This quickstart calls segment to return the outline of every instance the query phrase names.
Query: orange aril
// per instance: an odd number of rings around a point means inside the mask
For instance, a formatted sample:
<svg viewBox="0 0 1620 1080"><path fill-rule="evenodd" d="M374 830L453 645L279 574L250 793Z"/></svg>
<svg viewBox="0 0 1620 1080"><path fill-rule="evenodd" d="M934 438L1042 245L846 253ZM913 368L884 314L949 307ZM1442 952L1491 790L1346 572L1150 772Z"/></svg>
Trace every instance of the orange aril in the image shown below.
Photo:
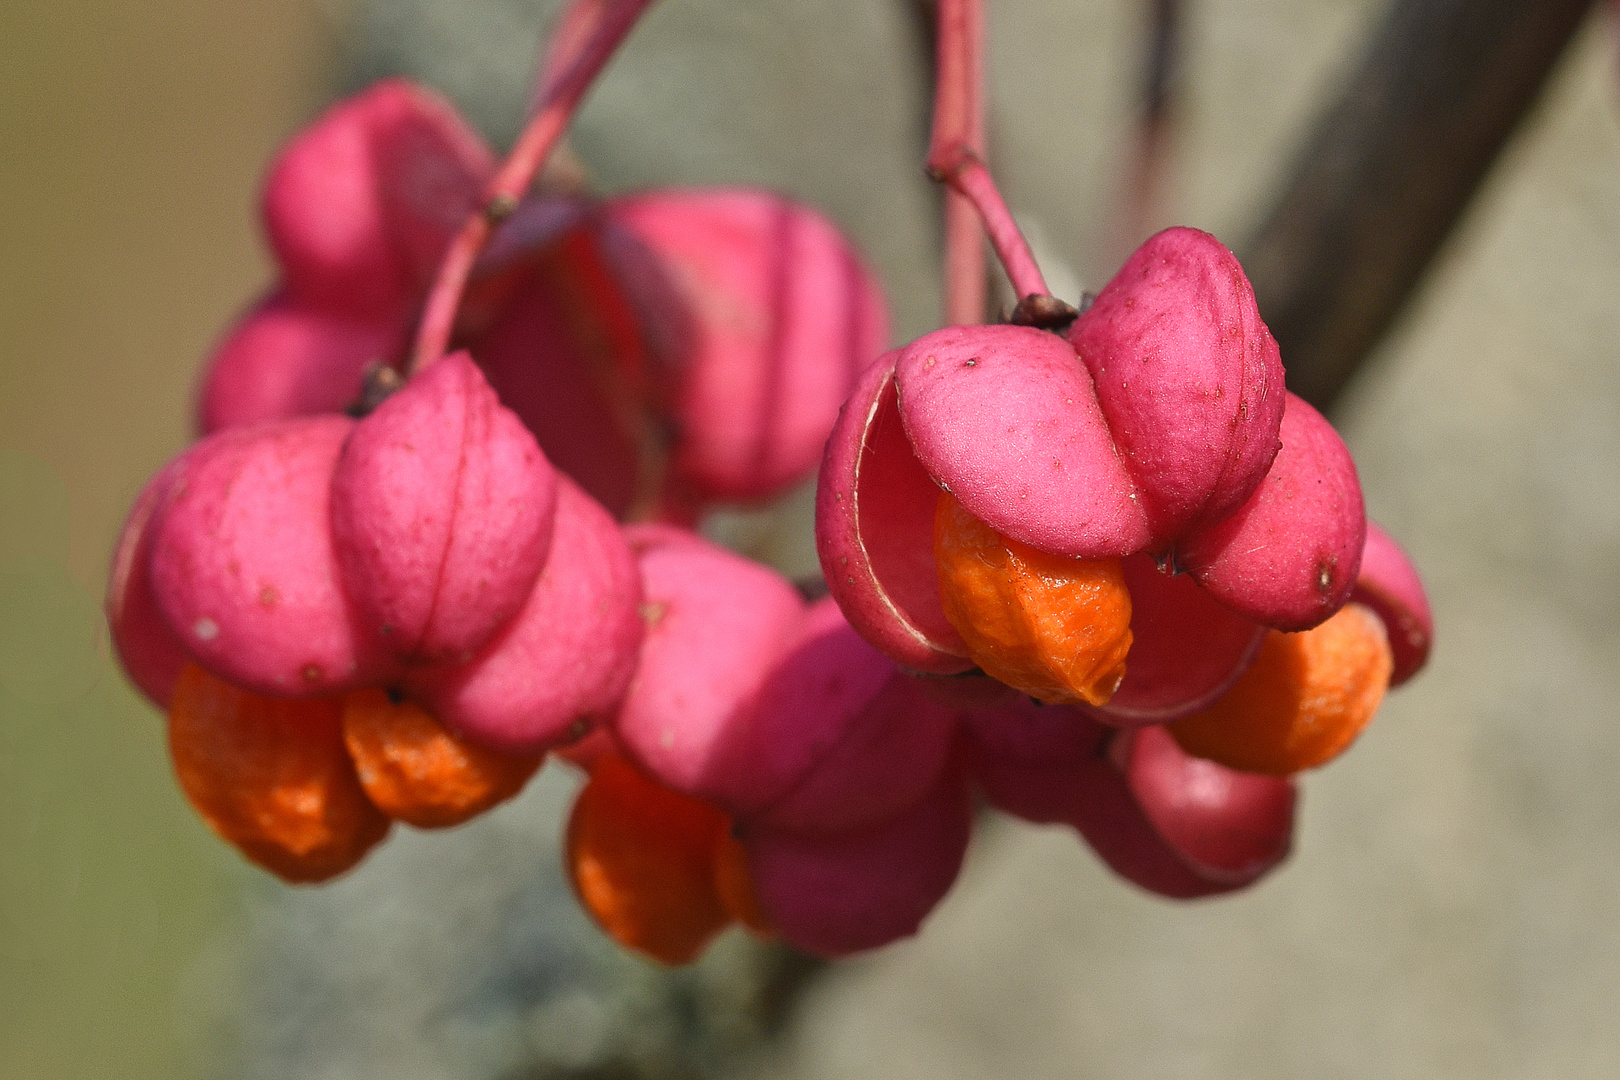
<svg viewBox="0 0 1620 1080"><path fill-rule="evenodd" d="M999 534L965 510L949 492L942 492L936 506L934 552L945 616L967 644L970 658L988 675L1042 702L1106 704L1124 677L1126 657L1131 644L1131 602L1119 560L1080 560L1042 552Z"/></svg>
<svg viewBox="0 0 1620 1080"><path fill-rule="evenodd" d="M727 816L705 802L668 789L616 756L599 758L575 804L568 824L566 859L572 881L584 907L616 942L670 965L686 964L697 957L709 941L732 921L717 888L715 862L716 843L730 830Z"/></svg>
<svg viewBox="0 0 1620 1080"><path fill-rule="evenodd" d="M1347 749L1374 715L1387 688L1392 668L1392 655L1381 620L1361 604L1349 604L1316 628L1298 633L1268 632L1254 665L1212 707L1169 724L1168 729L1185 752L1241 771L1285 775L1322 765Z"/></svg>
<svg viewBox="0 0 1620 1080"><path fill-rule="evenodd" d="M466 821L518 793L540 766L544 754L507 754L471 744L452 733L432 715L411 701L393 701L385 690L370 688L348 694L343 703L343 738L367 797L387 815L421 828L447 827Z"/></svg>
<svg viewBox="0 0 1620 1080"><path fill-rule="evenodd" d="M757 935L764 937L774 936L775 931L759 905L746 850L728 829L717 837L714 853L715 887L724 907L732 918Z"/></svg>
<svg viewBox="0 0 1620 1080"><path fill-rule="evenodd" d="M177 680L171 703L168 727L171 754L180 786L198 812L213 829L252 860L291 883L326 880L352 867L386 834L391 823L364 795L342 738L342 703L338 698L284 699L253 694L189 664Z"/></svg>

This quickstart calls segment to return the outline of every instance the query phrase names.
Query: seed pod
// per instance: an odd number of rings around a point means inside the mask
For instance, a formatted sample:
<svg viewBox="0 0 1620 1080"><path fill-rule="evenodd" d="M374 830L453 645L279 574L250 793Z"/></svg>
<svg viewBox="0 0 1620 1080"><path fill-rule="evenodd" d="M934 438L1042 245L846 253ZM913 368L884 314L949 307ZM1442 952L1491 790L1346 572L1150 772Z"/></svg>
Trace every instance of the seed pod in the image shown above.
<svg viewBox="0 0 1620 1080"><path fill-rule="evenodd" d="M814 836L746 830L743 837L762 910L786 942L815 955L835 958L874 948L913 934L953 884L960 870L970 834L973 807L961 771L951 769L921 801L880 824L847 833Z"/></svg>
<svg viewBox="0 0 1620 1080"><path fill-rule="evenodd" d="M354 427L337 462L331 489L332 532L347 589L375 643L404 662L465 663L516 615L531 593L551 546L557 477L530 433L498 400L466 353L456 353L431 365Z"/></svg>

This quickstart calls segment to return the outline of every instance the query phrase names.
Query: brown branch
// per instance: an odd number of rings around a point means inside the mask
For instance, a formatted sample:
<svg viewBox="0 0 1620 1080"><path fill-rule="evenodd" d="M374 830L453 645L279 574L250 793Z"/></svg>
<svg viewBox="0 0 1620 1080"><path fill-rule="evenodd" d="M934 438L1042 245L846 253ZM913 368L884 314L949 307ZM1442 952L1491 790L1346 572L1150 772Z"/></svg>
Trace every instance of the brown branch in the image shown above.
<svg viewBox="0 0 1620 1080"><path fill-rule="evenodd" d="M1395 318L1519 121L1533 105L1555 62L1580 25L1593 0L1396 0L1343 93L1318 123L1280 200L1246 247L1242 261L1254 285L1262 314L1280 343L1291 389L1325 410Z"/></svg>

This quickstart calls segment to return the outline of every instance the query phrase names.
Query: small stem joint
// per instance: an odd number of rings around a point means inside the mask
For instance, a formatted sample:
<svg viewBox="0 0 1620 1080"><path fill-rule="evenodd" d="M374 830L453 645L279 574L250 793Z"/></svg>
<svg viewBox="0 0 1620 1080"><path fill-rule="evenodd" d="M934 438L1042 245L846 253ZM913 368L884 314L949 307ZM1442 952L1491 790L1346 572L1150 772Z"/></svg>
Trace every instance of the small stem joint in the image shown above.
<svg viewBox="0 0 1620 1080"><path fill-rule="evenodd" d="M1008 320L1012 324L1063 333L1079 316L1082 311L1062 300L1049 295L1031 293L1019 300Z"/></svg>
<svg viewBox="0 0 1620 1080"><path fill-rule="evenodd" d="M518 204L517 198L505 193L500 193L489 198L482 210L483 217L492 226L496 226L502 223L516 211Z"/></svg>

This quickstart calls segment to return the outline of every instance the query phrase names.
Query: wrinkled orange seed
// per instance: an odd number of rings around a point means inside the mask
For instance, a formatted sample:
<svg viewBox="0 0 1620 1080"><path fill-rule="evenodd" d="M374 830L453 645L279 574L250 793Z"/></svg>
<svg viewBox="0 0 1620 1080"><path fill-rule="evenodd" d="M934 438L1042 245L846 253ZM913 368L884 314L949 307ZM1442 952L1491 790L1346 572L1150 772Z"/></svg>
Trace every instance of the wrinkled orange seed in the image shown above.
<svg viewBox="0 0 1620 1080"><path fill-rule="evenodd" d="M1131 601L1119 560L1079 560L1045 553L1000 535L967 512L949 493L941 492L936 509L934 551L944 614L967 644L970 656L988 675L1039 700L1055 704L1105 704L1124 678L1130 642Z"/></svg>
<svg viewBox="0 0 1620 1080"><path fill-rule="evenodd" d="M1205 710L1172 723L1167 728L1186 752L1241 771L1285 775L1322 765L1347 749L1374 715L1387 688L1394 662L1381 619L1360 604L1349 604L1318 627L1299 633L1268 632L1254 665L1221 699Z"/></svg>
<svg viewBox="0 0 1620 1080"><path fill-rule="evenodd" d="M394 702L381 688L369 688L346 695L343 707L343 737L366 795L387 815L421 828L447 827L462 823L518 793L540 766L544 754L510 755L465 742L413 701Z"/></svg>
<svg viewBox="0 0 1620 1080"><path fill-rule="evenodd" d="M711 939L731 922L731 916L717 889L715 858L716 843L730 830L726 816L709 804L665 788L617 756L599 758L575 804L568 824L566 856L570 876L582 903L607 934L622 945L672 966L694 961Z"/></svg>
<svg viewBox="0 0 1620 1080"><path fill-rule="evenodd" d="M245 691L190 664L177 680L171 704L168 727L171 754L179 783L196 810L213 829L253 861L290 882L322 882L354 866L387 832L391 823L364 795L342 738L342 702L337 698L277 699Z"/></svg>

